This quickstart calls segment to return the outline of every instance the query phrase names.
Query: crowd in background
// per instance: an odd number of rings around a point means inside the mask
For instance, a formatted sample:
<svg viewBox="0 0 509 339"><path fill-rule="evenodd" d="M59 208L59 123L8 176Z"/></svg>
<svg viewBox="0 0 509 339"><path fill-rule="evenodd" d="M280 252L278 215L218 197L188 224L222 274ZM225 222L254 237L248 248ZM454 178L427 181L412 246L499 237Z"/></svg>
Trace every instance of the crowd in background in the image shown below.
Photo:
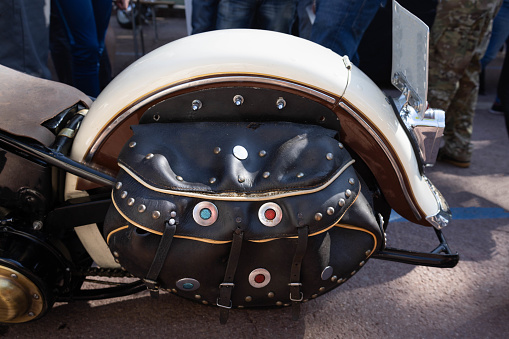
<svg viewBox="0 0 509 339"><path fill-rule="evenodd" d="M469 167L472 153L471 138L481 70L494 58L509 37L509 0L425 0L418 3L426 3L433 9L430 44L429 100L430 106L446 110L445 145L440 149L439 159L460 167ZM47 66L47 57L49 49L59 80L76 87L91 97L96 97L111 78L107 52L104 47L104 40L112 8L112 0L11 0L0 3L0 63L36 76L50 78ZM191 22L191 33L195 34L217 29L244 28L264 29L301 36L331 49L341 55L347 55L354 64L360 65L359 46L364 35L378 11L391 3L386 0L188 0ZM491 110L504 114L509 128L509 86L507 82L509 67L505 61L499 84L497 100ZM119 10L128 7L129 0L115 0ZM401 0L402 5L412 6L412 1Z"/></svg>

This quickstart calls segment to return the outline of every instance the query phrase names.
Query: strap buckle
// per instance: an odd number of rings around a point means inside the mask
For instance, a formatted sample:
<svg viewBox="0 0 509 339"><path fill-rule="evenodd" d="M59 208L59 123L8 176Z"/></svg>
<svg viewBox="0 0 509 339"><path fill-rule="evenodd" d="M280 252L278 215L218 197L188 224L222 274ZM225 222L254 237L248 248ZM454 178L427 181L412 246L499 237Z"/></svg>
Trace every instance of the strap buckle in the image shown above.
<svg viewBox="0 0 509 339"><path fill-rule="evenodd" d="M143 279L143 281L147 287L149 291L157 291L159 290L158 283L156 281L148 279Z"/></svg>
<svg viewBox="0 0 509 339"><path fill-rule="evenodd" d="M301 302L303 299L303 294L304 293L300 292L300 299L296 299L292 298L292 293L290 293L290 300L293 302Z"/></svg>
<svg viewBox="0 0 509 339"><path fill-rule="evenodd" d="M227 309L231 309L232 307L232 302L230 299L230 304L231 305L227 306L220 304L219 299L221 298L217 298L216 302L217 306L223 308Z"/></svg>
<svg viewBox="0 0 509 339"><path fill-rule="evenodd" d="M221 288L222 287L230 287L232 288L236 285L233 283L221 283L219 287Z"/></svg>

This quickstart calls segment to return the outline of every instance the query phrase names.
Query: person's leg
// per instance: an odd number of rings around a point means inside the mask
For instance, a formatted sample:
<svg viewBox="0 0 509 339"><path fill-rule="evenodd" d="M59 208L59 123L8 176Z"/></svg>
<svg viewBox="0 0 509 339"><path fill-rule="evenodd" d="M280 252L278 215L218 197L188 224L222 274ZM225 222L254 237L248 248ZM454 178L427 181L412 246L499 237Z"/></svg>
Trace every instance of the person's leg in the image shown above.
<svg viewBox="0 0 509 339"><path fill-rule="evenodd" d="M253 23L254 16L256 12L257 4L257 0L219 0L216 28L219 29L246 28L251 28Z"/></svg>
<svg viewBox="0 0 509 339"><path fill-rule="evenodd" d="M76 0L72 1L62 0L57 0L56 2L63 16L69 39L71 49L73 69L73 85L88 95L94 97L99 94L100 90L98 74L99 74L100 47L97 37L97 30L95 22L95 18L91 0Z"/></svg>
<svg viewBox="0 0 509 339"><path fill-rule="evenodd" d="M364 33L374 17L381 4L381 0L318 0L316 4L316 18L312 28L310 40L328 48L341 55L346 55L351 59L353 63L358 64L357 48Z"/></svg>
<svg viewBox="0 0 509 339"><path fill-rule="evenodd" d="M219 0L192 0L192 17L191 21L192 29L192 34L195 34L210 31L216 29L216 23L217 19L218 7Z"/></svg>
<svg viewBox="0 0 509 339"><path fill-rule="evenodd" d="M297 0L263 0L256 13L255 21L256 23L256 28L280 32L290 34L291 32L292 25L295 20L297 5Z"/></svg>
<svg viewBox="0 0 509 339"><path fill-rule="evenodd" d="M500 50L503 46L506 40L509 36L509 0L504 0L502 6L493 21L493 25L491 35L487 49L485 54L481 60L481 64L483 68L491 62L496 56Z"/></svg>
<svg viewBox="0 0 509 339"><path fill-rule="evenodd" d="M500 73L499 80L497 88L497 94L500 100L505 118L506 129L509 136L509 53L506 52L501 72ZM509 38L508 40L505 44L509 43Z"/></svg>

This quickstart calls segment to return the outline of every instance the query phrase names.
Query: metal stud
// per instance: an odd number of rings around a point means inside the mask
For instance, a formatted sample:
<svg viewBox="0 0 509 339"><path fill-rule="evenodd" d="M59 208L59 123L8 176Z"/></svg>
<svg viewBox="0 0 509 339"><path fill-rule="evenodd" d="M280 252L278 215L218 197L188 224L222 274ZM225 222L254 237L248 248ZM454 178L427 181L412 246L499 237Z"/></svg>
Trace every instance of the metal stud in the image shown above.
<svg viewBox="0 0 509 339"><path fill-rule="evenodd" d="M32 298L37 300L41 297L39 295L34 293L32 297L34 297Z"/></svg>
<svg viewBox="0 0 509 339"><path fill-rule="evenodd" d="M344 148L344 145L342 143L338 143L339 148L342 149Z"/></svg>
<svg viewBox="0 0 509 339"><path fill-rule="evenodd" d="M333 272L333 268L332 266L328 266L324 268L321 274L321 279L323 280L327 280L332 276Z"/></svg>
<svg viewBox="0 0 509 339"><path fill-rule="evenodd" d="M334 210L335 211L333 207L328 207L327 210L327 214L330 215L334 214Z"/></svg>
<svg viewBox="0 0 509 339"><path fill-rule="evenodd" d="M250 296L246 296L245 299L246 302L251 302L252 301L252 297Z"/></svg>
<svg viewBox="0 0 509 339"><path fill-rule="evenodd" d="M356 274L358 272L355 270L351 272L350 275L352 276Z"/></svg>
<svg viewBox="0 0 509 339"><path fill-rule="evenodd" d="M347 198L351 196L352 192L352 191L348 189L345 191L345 195Z"/></svg>
<svg viewBox="0 0 509 339"><path fill-rule="evenodd" d="M350 178L348 182L352 185L356 184L355 183L355 179L354 178Z"/></svg>
<svg viewBox="0 0 509 339"><path fill-rule="evenodd" d="M297 178L302 178L304 175L305 174L301 172L297 174Z"/></svg>
<svg viewBox="0 0 509 339"><path fill-rule="evenodd" d="M277 301L276 304L277 306L281 306L284 304L280 301Z"/></svg>
<svg viewBox="0 0 509 339"><path fill-rule="evenodd" d="M128 207L129 206L133 206L135 202L135 199L133 198L129 198L127 202Z"/></svg>
<svg viewBox="0 0 509 339"><path fill-rule="evenodd" d="M216 182L216 178L213 177L209 179L209 183L212 184L214 184Z"/></svg>
<svg viewBox="0 0 509 339"><path fill-rule="evenodd" d="M268 172L264 172L262 175L264 179L265 177L265 179L269 177L270 176L270 172L266 171Z"/></svg>
<svg viewBox="0 0 509 339"><path fill-rule="evenodd" d="M168 223L171 225L175 225L176 222L175 219L172 218L168 220Z"/></svg>
<svg viewBox="0 0 509 339"><path fill-rule="evenodd" d="M240 160L244 160L248 158L248 152L245 147L238 145L233 148L233 154L236 158Z"/></svg>
<svg viewBox="0 0 509 339"><path fill-rule="evenodd" d="M157 219L160 218L161 214L159 211L153 211L152 213L152 217L153 219Z"/></svg>
<svg viewBox="0 0 509 339"><path fill-rule="evenodd" d="M345 199L341 198L340 198L338 202L338 204L340 207L344 206L346 202Z"/></svg>
<svg viewBox="0 0 509 339"><path fill-rule="evenodd" d="M243 96L239 95L235 95L233 98L233 103L234 101L235 105L239 106L243 104L244 100Z"/></svg>
<svg viewBox="0 0 509 339"><path fill-rule="evenodd" d="M195 299L200 300L202 298L201 295L197 294L193 297L195 297Z"/></svg>
<svg viewBox="0 0 509 339"><path fill-rule="evenodd" d="M286 101L281 97L277 99L276 105L279 110L283 109L286 105Z"/></svg>
<svg viewBox="0 0 509 339"><path fill-rule="evenodd" d="M204 300L202 300L202 304L207 305L208 305L208 301Z"/></svg>
<svg viewBox="0 0 509 339"><path fill-rule="evenodd" d="M311 298L315 298L319 296L317 294L313 294L311 297Z"/></svg>
<svg viewBox="0 0 509 339"><path fill-rule="evenodd" d="M137 143L134 141L133 141L129 143L129 147L131 148L135 147Z"/></svg>
<svg viewBox="0 0 509 339"><path fill-rule="evenodd" d="M322 219L323 215L320 213L316 213L314 217L314 218L316 221L320 221Z"/></svg>
<svg viewBox="0 0 509 339"><path fill-rule="evenodd" d="M333 154L331 153L327 153L326 156L327 161L328 160L332 160L333 158Z"/></svg>
<svg viewBox="0 0 509 339"><path fill-rule="evenodd" d="M192 110L194 111L198 110L202 108L202 102L199 100L193 100L192 105Z"/></svg>
<svg viewBox="0 0 509 339"><path fill-rule="evenodd" d="M266 295L270 298L273 298L275 296L274 292L270 292Z"/></svg>
<svg viewBox="0 0 509 339"><path fill-rule="evenodd" d="M266 156L267 152L264 150L260 150L259 152L259 156L262 157Z"/></svg>
<svg viewBox="0 0 509 339"><path fill-rule="evenodd" d="M219 147L215 147L213 151L215 155L216 154L219 154L221 152L221 148Z"/></svg>
<svg viewBox="0 0 509 339"><path fill-rule="evenodd" d="M366 256L369 256L371 254L371 250L367 250L365 253Z"/></svg>
<svg viewBox="0 0 509 339"><path fill-rule="evenodd" d="M150 159L154 157L154 154L150 153L145 156L146 159Z"/></svg>
<svg viewBox="0 0 509 339"><path fill-rule="evenodd" d="M144 204L140 204L137 209L139 213L143 213L146 209L146 206Z"/></svg>
<svg viewBox="0 0 509 339"><path fill-rule="evenodd" d="M174 218L175 218L177 214L176 215L176 211L171 211L170 214L171 217Z"/></svg>
<svg viewBox="0 0 509 339"><path fill-rule="evenodd" d="M332 276L331 279L332 282L336 282L338 280L337 276Z"/></svg>
<svg viewBox="0 0 509 339"><path fill-rule="evenodd" d="M34 317L35 315L35 313L33 312L29 312L28 315L30 317Z"/></svg>
<svg viewBox="0 0 509 339"><path fill-rule="evenodd" d="M365 261L361 261L359 264L360 268L361 267L365 265Z"/></svg>
<svg viewBox="0 0 509 339"><path fill-rule="evenodd" d="M158 121L160 120L160 115L156 114L154 115L153 116L153 120L157 122Z"/></svg>
<svg viewBox="0 0 509 339"><path fill-rule="evenodd" d="M182 176L178 176L175 178L179 181L183 181L183 177Z"/></svg>
<svg viewBox="0 0 509 339"><path fill-rule="evenodd" d="M324 292L325 291L325 287L320 287L319 290L319 292Z"/></svg>
<svg viewBox="0 0 509 339"><path fill-rule="evenodd" d="M114 257L118 258L119 257L119 253L116 251L113 252Z"/></svg>
<svg viewBox="0 0 509 339"><path fill-rule="evenodd" d="M117 182L115 186L115 187L118 191L122 186L122 182Z"/></svg>
<svg viewBox="0 0 509 339"><path fill-rule="evenodd" d="M123 200L124 199L127 197L128 193L127 191L123 191L120 196Z"/></svg>
<svg viewBox="0 0 509 339"><path fill-rule="evenodd" d="M245 182L245 177L243 176L238 176L238 182L241 183Z"/></svg>

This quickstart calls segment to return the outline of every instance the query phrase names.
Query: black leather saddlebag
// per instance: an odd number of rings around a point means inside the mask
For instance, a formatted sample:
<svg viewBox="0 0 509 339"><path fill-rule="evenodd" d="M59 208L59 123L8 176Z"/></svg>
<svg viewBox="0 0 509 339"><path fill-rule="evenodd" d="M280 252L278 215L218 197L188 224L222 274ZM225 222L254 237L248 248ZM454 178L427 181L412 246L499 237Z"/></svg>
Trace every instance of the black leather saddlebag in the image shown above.
<svg viewBox="0 0 509 339"><path fill-rule="evenodd" d="M152 289L161 288L193 300L222 307L284 306L314 298L338 286L354 275L381 245L383 238L372 209L369 195L365 193L353 167L353 160L338 140L337 132L317 126L283 122L269 123L207 123L144 124L133 127L134 135L123 149L119 157L120 170L117 183L112 193L113 204L106 219L104 233L113 254L127 271L143 279Z"/></svg>

